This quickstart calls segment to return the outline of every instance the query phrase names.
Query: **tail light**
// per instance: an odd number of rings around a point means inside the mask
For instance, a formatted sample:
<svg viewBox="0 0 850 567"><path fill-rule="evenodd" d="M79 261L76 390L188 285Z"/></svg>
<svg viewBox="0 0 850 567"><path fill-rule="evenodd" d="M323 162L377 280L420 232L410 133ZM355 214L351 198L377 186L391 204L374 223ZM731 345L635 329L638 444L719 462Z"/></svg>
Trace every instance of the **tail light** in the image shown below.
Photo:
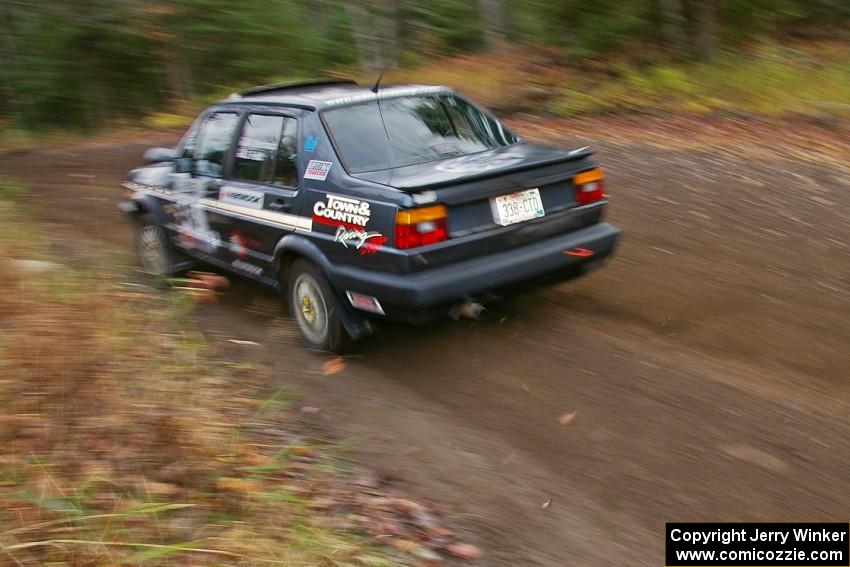
<svg viewBox="0 0 850 567"><path fill-rule="evenodd" d="M605 197L604 190L604 176L601 168L595 168L578 174L573 177L573 181L575 188L577 202L581 205L593 203Z"/></svg>
<svg viewBox="0 0 850 567"><path fill-rule="evenodd" d="M396 216L395 245L397 249L407 249L432 244L446 240L448 236L446 225L447 209L443 204L421 208L399 211Z"/></svg>

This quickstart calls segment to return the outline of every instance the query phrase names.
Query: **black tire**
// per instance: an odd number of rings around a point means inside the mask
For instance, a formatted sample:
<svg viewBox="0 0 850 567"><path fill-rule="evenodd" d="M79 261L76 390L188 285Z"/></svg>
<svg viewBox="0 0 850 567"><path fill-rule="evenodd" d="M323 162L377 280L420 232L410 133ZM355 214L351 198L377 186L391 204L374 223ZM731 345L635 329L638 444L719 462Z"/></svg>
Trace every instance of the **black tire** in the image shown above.
<svg viewBox="0 0 850 567"><path fill-rule="evenodd" d="M344 307L340 305L337 297L323 273L315 265L304 259L294 261L289 271L287 290L287 301L292 316L304 343L311 349L340 353L345 352L352 342L343 325L339 313Z"/></svg>
<svg viewBox="0 0 850 567"><path fill-rule="evenodd" d="M138 259L143 271L156 277L165 278L172 276L174 269L174 253L171 242L164 228L158 224L151 214L142 214L137 219L136 237L135 242Z"/></svg>

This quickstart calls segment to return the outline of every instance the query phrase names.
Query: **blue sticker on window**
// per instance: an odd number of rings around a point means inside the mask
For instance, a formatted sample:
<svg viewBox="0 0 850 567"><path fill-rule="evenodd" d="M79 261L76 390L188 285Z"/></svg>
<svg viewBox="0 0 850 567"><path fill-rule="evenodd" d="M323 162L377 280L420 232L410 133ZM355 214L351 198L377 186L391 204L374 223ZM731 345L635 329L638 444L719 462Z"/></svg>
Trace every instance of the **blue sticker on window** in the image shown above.
<svg viewBox="0 0 850 567"><path fill-rule="evenodd" d="M304 146L304 150L311 153L315 151L321 139L317 136L310 135L305 139Z"/></svg>

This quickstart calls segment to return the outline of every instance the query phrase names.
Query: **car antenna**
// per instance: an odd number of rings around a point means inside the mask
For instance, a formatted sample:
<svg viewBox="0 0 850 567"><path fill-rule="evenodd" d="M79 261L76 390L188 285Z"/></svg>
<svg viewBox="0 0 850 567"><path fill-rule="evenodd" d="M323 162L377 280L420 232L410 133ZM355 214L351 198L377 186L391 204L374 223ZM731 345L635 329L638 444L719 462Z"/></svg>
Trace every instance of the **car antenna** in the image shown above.
<svg viewBox="0 0 850 567"><path fill-rule="evenodd" d="M385 72L389 67L391 65L386 65L381 71L374 85L371 90L373 93L377 94L378 92L379 87L382 80Z"/></svg>
<svg viewBox="0 0 850 567"><path fill-rule="evenodd" d="M392 141L385 121L383 116L380 98L378 92L380 84L385 72L390 66L389 64L383 68L371 90L376 96L376 103L378 108L379 114L388 144L390 163L389 165L394 165L394 153ZM390 177L387 183L391 182L393 173L392 168L390 168Z"/></svg>

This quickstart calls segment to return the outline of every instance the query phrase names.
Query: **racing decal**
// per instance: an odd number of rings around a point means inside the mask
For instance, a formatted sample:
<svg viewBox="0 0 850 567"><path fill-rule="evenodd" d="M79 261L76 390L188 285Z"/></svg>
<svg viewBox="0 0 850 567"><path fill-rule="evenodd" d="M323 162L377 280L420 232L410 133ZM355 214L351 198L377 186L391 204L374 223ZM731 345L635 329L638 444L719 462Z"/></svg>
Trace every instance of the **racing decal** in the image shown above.
<svg viewBox="0 0 850 567"><path fill-rule="evenodd" d="M311 153L315 151L319 144L320 140L319 136L310 135L305 139L303 147L305 152Z"/></svg>
<svg viewBox="0 0 850 567"><path fill-rule="evenodd" d="M352 247L360 251L361 255L375 253L389 239L379 232L366 230L366 226L371 217L371 208L369 202L341 196L326 194L326 200L315 202L313 209L313 221L337 228L333 241L340 243L347 248Z"/></svg>
<svg viewBox="0 0 850 567"><path fill-rule="evenodd" d="M303 177L306 179L312 179L324 181L326 179L333 162L314 160L310 160L308 164Z"/></svg>
<svg viewBox="0 0 850 567"><path fill-rule="evenodd" d="M258 249L262 247L262 242L255 239L251 239L247 237L239 231L230 232L228 239L228 244L229 250L240 258L245 258L251 249Z"/></svg>
<svg viewBox="0 0 850 567"><path fill-rule="evenodd" d="M255 209L260 209L263 207L264 193L259 191L244 189L239 189L228 187L224 187L220 190L219 199L222 202L243 206Z"/></svg>
<svg viewBox="0 0 850 567"><path fill-rule="evenodd" d="M282 213L261 209L251 209L241 205L234 205L211 199L203 199L200 205L206 209L230 216L234 216L241 217L273 226L278 226L291 229L296 229L308 232L312 230L313 220L309 217L305 217L286 213Z"/></svg>
<svg viewBox="0 0 850 567"><path fill-rule="evenodd" d="M173 185L175 192L171 197L175 199L174 210L171 219L178 233L177 243L184 248L195 248L209 254L213 254L220 244L219 234L210 229L206 211L199 206L207 185L200 180L192 177L188 174L175 174Z"/></svg>
<svg viewBox="0 0 850 567"><path fill-rule="evenodd" d="M266 140L261 138L255 139L242 136L239 140L240 149L246 148L271 151L276 151L279 145L275 142Z"/></svg>
<svg viewBox="0 0 850 567"><path fill-rule="evenodd" d="M366 255L372 253L376 253L381 246L387 242L388 238L380 233L373 231L367 231L359 229L352 230L343 226L339 226L334 237L334 242L338 242L347 248L351 245L360 251L360 255Z"/></svg>
<svg viewBox="0 0 850 567"><path fill-rule="evenodd" d="M246 160L264 162L268 157L267 152L262 150L247 148L239 148L236 153L236 158Z"/></svg>
<svg viewBox="0 0 850 567"><path fill-rule="evenodd" d="M371 216L370 203L356 199L334 195L326 194L326 201L317 201L313 208L313 221L337 227L341 226L355 230L362 230L369 221Z"/></svg>
<svg viewBox="0 0 850 567"><path fill-rule="evenodd" d="M451 92L444 87L436 86L427 86L425 87L410 87L390 88L381 89L378 94L373 93L363 94L327 100L325 104L329 106L334 106L359 102L396 97L407 96L412 96L438 93L442 92L446 93Z"/></svg>
<svg viewBox="0 0 850 567"><path fill-rule="evenodd" d="M270 153L277 151L277 143L268 141L263 139L254 139L243 136L239 140L238 148L235 155L239 159L255 161L265 161L269 159Z"/></svg>

